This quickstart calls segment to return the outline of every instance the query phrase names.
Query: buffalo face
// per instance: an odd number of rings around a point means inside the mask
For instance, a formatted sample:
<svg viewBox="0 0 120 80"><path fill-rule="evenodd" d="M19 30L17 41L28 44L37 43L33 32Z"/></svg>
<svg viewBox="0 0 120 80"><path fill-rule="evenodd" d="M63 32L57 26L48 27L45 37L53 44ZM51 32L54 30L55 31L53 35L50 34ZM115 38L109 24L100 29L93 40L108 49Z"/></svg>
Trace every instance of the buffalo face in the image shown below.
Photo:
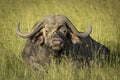
<svg viewBox="0 0 120 80"><path fill-rule="evenodd" d="M43 35L42 35L44 38L44 44L50 48L55 51L58 51L64 48L66 41L68 38L68 31L67 27L64 23L60 23L56 22L54 23L46 24L44 28L42 29L43 31Z"/></svg>

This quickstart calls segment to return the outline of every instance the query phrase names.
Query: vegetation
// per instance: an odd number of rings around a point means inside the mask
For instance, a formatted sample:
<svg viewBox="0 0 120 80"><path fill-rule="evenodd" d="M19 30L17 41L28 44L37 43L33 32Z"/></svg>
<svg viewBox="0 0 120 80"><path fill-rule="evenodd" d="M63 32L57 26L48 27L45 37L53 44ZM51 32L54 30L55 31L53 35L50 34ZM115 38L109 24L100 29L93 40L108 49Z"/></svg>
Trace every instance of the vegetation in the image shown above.
<svg viewBox="0 0 120 80"><path fill-rule="evenodd" d="M119 8L120 4L120 0L0 0L0 80L120 80L120 67L117 62L120 60L120 10ZM30 31L33 25L39 20L43 17L52 14L61 14L65 15L69 18L79 31L85 31L88 24L91 24L93 29L91 36L97 41L105 45L110 49L111 53L111 54L115 54L117 55L116 62L111 62L112 66L107 64L102 67L101 68L101 64L96 64L91 62L91 64L93 64L91 68L83 67L85 68L79 69L73 69L70 61L64 61L60 64L51 64L48 68L49 73L42 73L38 71L38 72L33 71L28 68L22 59L21 55L26 39L23 39L16 35L15 29L18 22L22 23L21 24L22 31L26 32Z"/></svg>

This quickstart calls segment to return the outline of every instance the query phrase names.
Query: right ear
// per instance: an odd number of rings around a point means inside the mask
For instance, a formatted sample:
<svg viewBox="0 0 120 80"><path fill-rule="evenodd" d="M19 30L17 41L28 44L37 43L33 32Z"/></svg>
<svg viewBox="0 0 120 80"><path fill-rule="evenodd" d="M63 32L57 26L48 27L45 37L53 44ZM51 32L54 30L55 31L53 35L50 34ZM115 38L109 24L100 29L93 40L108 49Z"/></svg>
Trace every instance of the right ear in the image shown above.
<svg viewBox="0 0 120 80"><path fill-rule="evenodd" d="M31 39L31 40L33 43L37 43L41 45L42 43L43 45L44 40L43 33L44 32L40 31L34 35Z"/></svg>
<svg viewBox="0 0 120 80"><path fill-rule="evenodd" d="M78 36L71 32L69 36L69 37L73 44L80 43L80 40Z"/></svg>

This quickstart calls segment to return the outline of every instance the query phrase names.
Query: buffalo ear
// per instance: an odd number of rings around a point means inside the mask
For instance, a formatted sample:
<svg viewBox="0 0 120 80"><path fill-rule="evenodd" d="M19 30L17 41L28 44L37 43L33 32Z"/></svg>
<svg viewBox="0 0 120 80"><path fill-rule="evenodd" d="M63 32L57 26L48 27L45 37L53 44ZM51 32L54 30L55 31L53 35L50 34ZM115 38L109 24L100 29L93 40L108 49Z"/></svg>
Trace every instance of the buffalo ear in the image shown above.
<svg viewBox="0 0 120 80"><path fill-rule="evenodd" d="M43 44L44 40L43 33L41 32L36 33L32 38L31 41L34 43L41 44L39 45Z"/></svg>
<svg viewBox="0 0 120 80"><path fill-rule="evenodd" d="M41 34L37 36L37 41L40 45L43 44L44 40L44 38L42 34Z"/></svg>
<svg viewBox="0 0 120 80"><path fill-rule="evenodd" d="M70 38L73 44L80 43L80 40L78 36L73 33L70 33Z"/></svg>

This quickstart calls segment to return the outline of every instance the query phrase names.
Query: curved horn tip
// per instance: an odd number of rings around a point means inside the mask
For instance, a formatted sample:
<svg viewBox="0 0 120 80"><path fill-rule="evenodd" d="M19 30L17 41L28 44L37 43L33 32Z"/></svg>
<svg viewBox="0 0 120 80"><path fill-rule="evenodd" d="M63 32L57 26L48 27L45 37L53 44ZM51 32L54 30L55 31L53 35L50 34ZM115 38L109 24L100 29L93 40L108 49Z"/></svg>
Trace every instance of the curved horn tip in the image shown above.
<svg viewBox="0 0 120 80"><path fill-rule="evenodd" d="M25 35L20 31L20 22L19 22L16 27L16 31L17 35L18 35L23 38L27 38L27 36L23 36Z"/></svg>
<svg viewBox="0 0 120 80"><path fill-rule="evenodd" d="M89 23L88 28L88 33L90 34L92 31L92 27Z"/></svg>
<svg viewBox="0 0 120 80"><path fill-rule="evenodd" d="M20 31L20 22L19 22L16 27L17 32L19 29Z"/></svg>
<svg viewBox="0 0 120 80"><path fill-rule="evenodd" d="M91 25L88 25L88 31L86 32L79 33L79 36L84 38L85 37L89 36L91 34L92 30L92 29Z"/></svg>

